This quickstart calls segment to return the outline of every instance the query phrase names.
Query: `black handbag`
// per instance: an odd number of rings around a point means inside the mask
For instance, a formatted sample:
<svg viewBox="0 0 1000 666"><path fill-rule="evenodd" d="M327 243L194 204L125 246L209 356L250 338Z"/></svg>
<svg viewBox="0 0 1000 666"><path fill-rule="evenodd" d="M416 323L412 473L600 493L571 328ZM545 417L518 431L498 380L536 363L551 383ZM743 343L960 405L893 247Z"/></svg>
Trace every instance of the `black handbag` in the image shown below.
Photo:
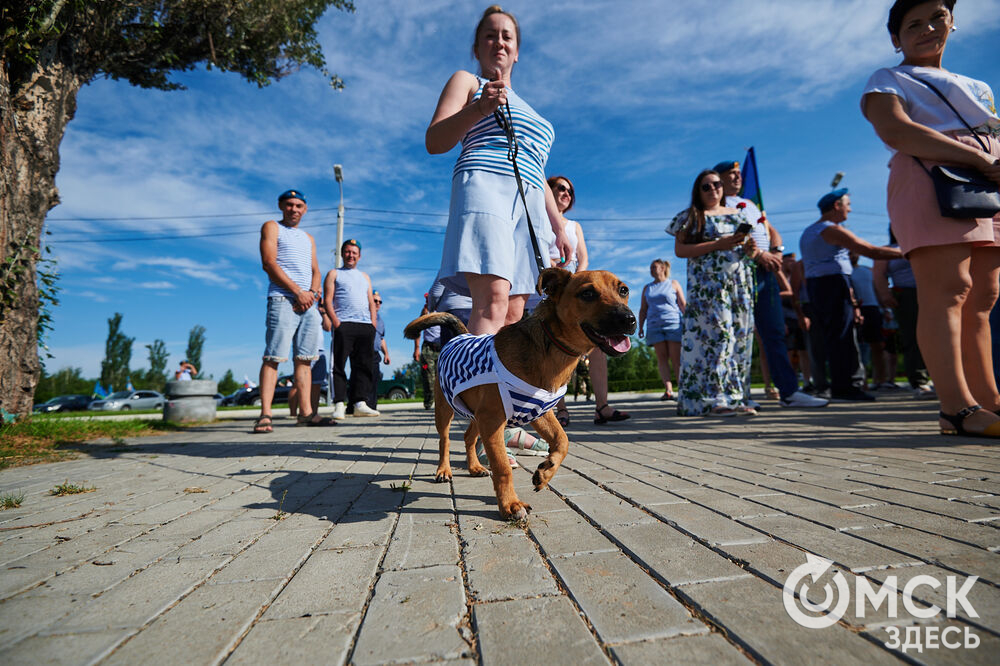
<svg viewBox="0 0 1000 666"><path fill-rule="evenodd" d="M997 183L988 179L983 173L974 168L959 166L935 166L928 170L919 158L914 157L932 180L942 217L966 219L973 218L991 218L1000 211L1000 190ZM914 79L927 86L945 102L977 140L985 152L989 152L985 143L948 100L933 84L913 75Z"/></svg>

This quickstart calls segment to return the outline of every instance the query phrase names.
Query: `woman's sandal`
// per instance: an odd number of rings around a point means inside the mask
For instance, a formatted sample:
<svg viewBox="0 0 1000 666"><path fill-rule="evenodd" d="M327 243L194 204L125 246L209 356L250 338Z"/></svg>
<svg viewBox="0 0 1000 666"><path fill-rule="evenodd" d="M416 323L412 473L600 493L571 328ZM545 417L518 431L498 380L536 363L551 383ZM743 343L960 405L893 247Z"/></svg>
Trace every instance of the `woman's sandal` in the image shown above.
<svg viewBox="0 0 1000 666"><path fill-rule="evenodd" d="M255 420L252 432L255 434L273 433L273 426L272 417L269 415L263 415Z"/></svg>
<svg viewBox="0 0 1000 666"><path fill-rule="evenodd" d="M737 410L726 406L716 406L704 415L709 416L718 416L725 417L734 416L737 414Z"/></svg>
<svg viewBox="0 0 1000 666"><path fill-rule="evenodd" d="M594 422L595 425L603 425L612 422L622 421L630 418L630 414L615 409L610 416L605 416L601 413L604 409L610 407L607 403L596 408Z"/></svg>
<svg viewBox="0 0 1000 666"><path fill-rule="evenodd" d="M569 425L570 422L568 408L561 408L556 411L556 416L557 420L562 427L565 428Z"/></svg>
<svg viewBox="0 0 1000 666"><path fill-rule="evenodd" d="M771 386L765 388L765 393L766 399L771 400L778 400L780 397L779 391L775 387Z"/></svg>
<svg viewBox="0 0 1000 666"><path fill-rule="evenodd" d="M314 420L314 414L309 414L311 415L297 417L296 425L304 427L325 427L337 425L335 420L329 417L322 417Z"/></svg>
<svg viewBox="0 0 1000 666"><path fill-rule="evenodd" d="M506 447L518 453L535 456L547 456L549 452L548 443L544 440L536 437L521 428L504 428L504 439Z"/></svg>
<svg viewBox="0 0 1000 666"><path fill-rule="evenodd" d="M982 431L977 432L965 430L963 423L966 418L983 409L980 405L973 405L960 410L956 415L950 415L943 412L939 412L939 417L951 424L954 428L940 428L941 435L954 435L976 437L1000 438L1000 421L992 423Z"/></svg>

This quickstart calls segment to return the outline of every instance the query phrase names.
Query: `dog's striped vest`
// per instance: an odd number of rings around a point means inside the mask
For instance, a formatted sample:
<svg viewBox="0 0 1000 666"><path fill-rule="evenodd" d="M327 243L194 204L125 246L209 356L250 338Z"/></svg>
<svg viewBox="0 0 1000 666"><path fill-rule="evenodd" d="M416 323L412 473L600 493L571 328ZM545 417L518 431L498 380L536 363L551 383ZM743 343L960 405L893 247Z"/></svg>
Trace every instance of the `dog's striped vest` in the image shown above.
<svg viewBox="0 0 1000 666"><path fill-rule="evenodd" d="M502 364L496 354L493 335L474 336L469 333L454 338L441 350L437 365L437 375L443 394L456 413L470 419L474 417L457 395L469 388L485 384L497 383L507 418L507 426L512 427L527 425L554 407L566 392L566 385L554 393L532 386L509 372Z"/></svg>

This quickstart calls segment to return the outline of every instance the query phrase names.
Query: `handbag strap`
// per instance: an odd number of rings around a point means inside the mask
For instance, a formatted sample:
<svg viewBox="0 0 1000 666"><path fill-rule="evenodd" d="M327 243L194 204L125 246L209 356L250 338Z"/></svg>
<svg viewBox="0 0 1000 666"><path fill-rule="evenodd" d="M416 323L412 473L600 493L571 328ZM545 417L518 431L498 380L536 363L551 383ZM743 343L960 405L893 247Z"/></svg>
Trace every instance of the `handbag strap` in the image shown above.
<svg viewBox="0 0 1000 666"><path fill-rule="evenodd" d="M976 139L982 148L984 152L989 152L988 148L975 130L969 124L940 90L935 86L929 82L911 73L911 77L929 88L948 106Z"/></svg>

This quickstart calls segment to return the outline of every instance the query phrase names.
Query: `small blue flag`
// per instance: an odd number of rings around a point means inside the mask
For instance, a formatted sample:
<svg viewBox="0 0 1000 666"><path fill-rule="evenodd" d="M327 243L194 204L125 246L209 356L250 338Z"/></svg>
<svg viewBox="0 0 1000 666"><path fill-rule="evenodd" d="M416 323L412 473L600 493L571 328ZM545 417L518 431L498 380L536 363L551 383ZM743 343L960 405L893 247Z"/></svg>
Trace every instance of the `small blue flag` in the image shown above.
<svg viewBox="0 0 1000 666"><path fill-rule="evenodd" d="M754 202L763 215L764 209L758 171L757 168L754 148L750 146L744 161L741 174L743 183L743 187L741 196Z"/></svg>

